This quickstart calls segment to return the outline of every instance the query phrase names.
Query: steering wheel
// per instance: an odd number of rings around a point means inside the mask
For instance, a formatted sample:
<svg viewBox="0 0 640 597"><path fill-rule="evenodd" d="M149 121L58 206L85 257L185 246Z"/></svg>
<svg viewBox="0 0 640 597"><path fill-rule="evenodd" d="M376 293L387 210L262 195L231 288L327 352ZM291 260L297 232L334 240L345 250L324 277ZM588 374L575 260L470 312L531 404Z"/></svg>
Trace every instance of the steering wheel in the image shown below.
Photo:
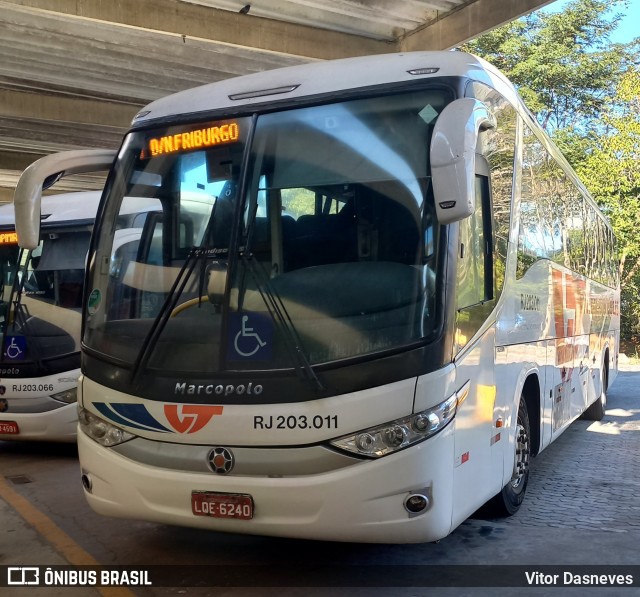
<svg viewBox="0 0 640 597"><path fill-rule="evenodd" d="M201 303L210 301L207 294L202 296L193 298L186 301L178 305L171 311L170 318L172 318L176 316L183 311Z"/></svg>

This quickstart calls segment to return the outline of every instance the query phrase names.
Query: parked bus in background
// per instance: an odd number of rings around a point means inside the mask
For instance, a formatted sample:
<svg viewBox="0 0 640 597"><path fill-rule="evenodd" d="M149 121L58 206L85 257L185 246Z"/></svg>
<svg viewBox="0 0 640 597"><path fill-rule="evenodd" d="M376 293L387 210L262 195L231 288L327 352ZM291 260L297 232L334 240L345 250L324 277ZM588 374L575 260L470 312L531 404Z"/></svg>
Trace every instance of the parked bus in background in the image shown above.
<svg viewBox="0 0 640 597"><path fill-rule="evenodd" d="M483 60L460 52L420 52L316 63L231 79L157 100L138 114L118 153L99 150L46 156L25 170L16 192L19 240L26 248L38 244L39 186L50 175L103 168L112 164L92 242L87 278L78 440L83 483L89 504L99 513L230 532L363 542L423 542L443 538L486 501L497 513L513 514L523 501L531 460L581 415L601 419L618 360L619 297L613 232L567 163L530 114L507 79ZM138 247L114 266L114 237L126 197L128 201L156 199L160 208L145 220Z"/></svg>
<svg viewBox="0 0 640 597"><path fill-rule="evenodd" d="M80 367L80 330L85 261L100 196L100 192L80 192L43 197L41 232L37 246L30 250L20 250L18 246L13 204L0 206L0 250L2 272L0 314L2 321L2 352L0 359L0 439L75 441L77 422L76 390Z"/></svg>
<svg viewBox="0 0 640 597"><path fill-rule="evenodd" d="M77 383L80 372L80 344L82 300L86 258L101 192L77 192L44 197L42 203L41 228L37 246L30 250L21 250L18 245L13 204L0 206L0 327L2 352L0 356L0 440L39 440L69 442L75 441L77 428ZM117 258L138 244L145 213L125 213L121 218L120 226L126 221L126 230L116 232L113 267L117 267Z"/></svg>

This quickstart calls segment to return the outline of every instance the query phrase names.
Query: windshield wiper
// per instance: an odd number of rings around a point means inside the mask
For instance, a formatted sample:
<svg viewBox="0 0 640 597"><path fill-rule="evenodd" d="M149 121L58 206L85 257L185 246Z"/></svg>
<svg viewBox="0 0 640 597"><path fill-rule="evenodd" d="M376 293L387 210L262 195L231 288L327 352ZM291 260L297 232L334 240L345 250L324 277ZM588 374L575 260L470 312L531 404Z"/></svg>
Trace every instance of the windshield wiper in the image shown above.
<svg viewBox="0 0 640 597"><path fill-rule="evenodd" d="M24 287L27 280L28 266L30 259L30 254L24 261L23 266L16 269L15 276L9 299L8 308L3 325L3 337L6 341L6 336L15 335L19 331L26 339L34 338L30 328L29 320L31 317L27 307L22 302L22 296L24 291ZM29 350L33 361L38 371L42 371L44 367L43 361L36 342L29 342ZM25 250L21 249L18 255L17 262L18 264L23 262L22 257ZM5 356L5 351L0 351L0 360L4 362ZM10 335L10 328L13 333Z"/></svg>
<svg viewBox="0 0 640 597"><path fill-rule="evenodd" d="M314 385L317 391L322 392L325 388L313 369L303 349L303 344L280 296L270 283L269 278L256 261L251 249L255 225L257 202L252 207L245 233L245 247L239 249L240 258L252 275L258 287L259 292L273 321L277 323L284 332L285 344L297 362L296 371L302 378L306 379Z"/></svg>
<svg viewBox="0 0 640 597"><path fill-rule="evenodd" d="M134 384L137 380L141 371L146 367L153 350L181 295L199 259L206 258L213 253L220 254L220 249L203 248L211 232L220 198L216 198L199 247L192 247L180 269L165 301L162 306L142 344L131 373L131 383ZM202 286L202 274L199 281Z"/></svg>
<svg viewBox="0 0 640 597"><path fill-rule="evenodd" d="M252 275L257 285L260 294L272 318L284 332L285 343L297 362L296 372L313 384L318 392L323 392L325 388L313 369L304 351L302 342L281 297L271 285L269 280L251 252L247 252L246 248L239 252L241 260Z"/></svg>
<svg viewBox="0 0 640 597"><path fill-rule="evenodd" d="M187 284L192 273L199 259L208 257L210 250L197 247L192 247L185 261L181 267L171 288L168 295L143 342L132 370L131 379L132 385L137 381L140 371L145 368L158 339L162 332Z"/></svg>

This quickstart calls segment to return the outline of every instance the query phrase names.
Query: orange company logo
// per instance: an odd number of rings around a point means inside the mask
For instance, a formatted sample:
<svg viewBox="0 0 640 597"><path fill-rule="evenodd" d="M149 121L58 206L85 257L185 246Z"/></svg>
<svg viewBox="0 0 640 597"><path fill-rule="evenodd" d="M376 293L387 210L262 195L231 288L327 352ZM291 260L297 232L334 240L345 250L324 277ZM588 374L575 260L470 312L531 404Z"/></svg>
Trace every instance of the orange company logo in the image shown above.
<svg viewBox="0 0 640 597"><path fill-rule="evenodd" d="M215 415L222 415L223 411L223 406L218 405L214 406L208 405L188 405L166 404L164 407L164 413L169 424L179 433L194 433L205 427Z"/></svg>

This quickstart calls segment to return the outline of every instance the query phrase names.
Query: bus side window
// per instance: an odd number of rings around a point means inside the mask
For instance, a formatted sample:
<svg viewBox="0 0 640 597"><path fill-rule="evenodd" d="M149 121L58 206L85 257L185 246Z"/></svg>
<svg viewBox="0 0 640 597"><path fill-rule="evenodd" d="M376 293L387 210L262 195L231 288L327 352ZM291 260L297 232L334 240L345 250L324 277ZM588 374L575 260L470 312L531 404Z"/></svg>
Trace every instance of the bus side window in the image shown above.
<svg viewBox="0 0 640 597"><path fill-rule="evenodd" d="M456 349L459 350L464 347L485 320L494 303L492 220L489 187L489 175L487 162L482 156L476 155L476 161L478 165L475 179L476 199L476 210L471 216L460 222L459 228L458 258L456 288L456 304L458 312L456 322Z"/></svg>
<svg viewBox="0 0 640 597"><path fill-rule="evenodd" d="M468 86L466 96L478 99L488 106L496 120L498 126L480 133L478 153L486 159L490 170L491 196L491 213L493 230L494 270L494 297L497 301L503 288L506 268L507 249L510 226L516 140L516 131L518 127L518 118L516 110L503 96L494 89L478 81L471 81Z"/></svg>

